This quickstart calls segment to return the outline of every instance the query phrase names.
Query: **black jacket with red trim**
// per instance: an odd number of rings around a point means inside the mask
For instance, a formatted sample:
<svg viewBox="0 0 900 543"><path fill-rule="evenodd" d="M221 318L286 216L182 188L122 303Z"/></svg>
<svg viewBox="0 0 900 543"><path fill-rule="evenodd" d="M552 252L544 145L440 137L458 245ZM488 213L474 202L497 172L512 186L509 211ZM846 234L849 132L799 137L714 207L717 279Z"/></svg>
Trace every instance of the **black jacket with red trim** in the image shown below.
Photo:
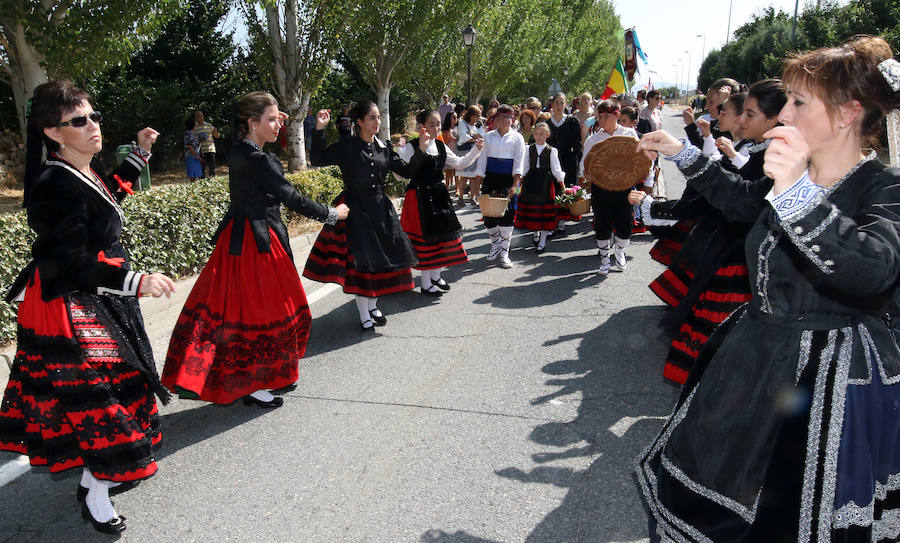
<svg viewBox="0 0 900 543"><path fill-rule="evenodd" d="M127 255L119 240L122 231L124 216L119 204L130 190L128 183L134 183L150 154L134 151L113 172L106 176L99 160L94 159L90 165L94 174L90 178L53 153L44 164L42 173L32 189L27 206L28 223L37 236L32 246L32 261L18 276L6 298L10 302L19 298L36 269L40 275L42 298L47 301L66 294L78 291L126 296L137 296L143 275L130 270Z"/></svg>

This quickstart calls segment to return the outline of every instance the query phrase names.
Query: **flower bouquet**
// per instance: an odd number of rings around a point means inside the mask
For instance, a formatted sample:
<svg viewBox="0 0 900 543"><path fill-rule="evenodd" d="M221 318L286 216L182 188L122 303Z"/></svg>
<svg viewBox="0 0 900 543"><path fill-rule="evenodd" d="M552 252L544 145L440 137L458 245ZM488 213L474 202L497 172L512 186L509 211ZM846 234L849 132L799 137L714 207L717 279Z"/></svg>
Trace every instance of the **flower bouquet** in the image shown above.
<svg viewBox="0 0 900 543"><path fill-rule="evenodd" d="M562 207L567 207L569 211L572 215L579 216L588 213L590 209L589 193L582 186L575 185L577 186L567 187L563 193L556 196L555 200L556 204Z"/></svg>

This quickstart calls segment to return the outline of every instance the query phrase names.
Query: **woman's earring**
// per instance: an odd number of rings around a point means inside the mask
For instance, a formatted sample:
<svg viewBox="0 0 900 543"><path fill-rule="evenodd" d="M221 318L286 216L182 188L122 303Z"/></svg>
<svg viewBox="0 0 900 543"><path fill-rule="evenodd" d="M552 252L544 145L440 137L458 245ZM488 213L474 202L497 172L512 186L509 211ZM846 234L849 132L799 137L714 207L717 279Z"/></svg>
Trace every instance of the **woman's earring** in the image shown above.
<svg viewBox="0 0 900 543"><path fill-rule="evenodd" d="M64 143L60 143L59 146L59 148L60 150L64 150L66 147Z"/></svg>

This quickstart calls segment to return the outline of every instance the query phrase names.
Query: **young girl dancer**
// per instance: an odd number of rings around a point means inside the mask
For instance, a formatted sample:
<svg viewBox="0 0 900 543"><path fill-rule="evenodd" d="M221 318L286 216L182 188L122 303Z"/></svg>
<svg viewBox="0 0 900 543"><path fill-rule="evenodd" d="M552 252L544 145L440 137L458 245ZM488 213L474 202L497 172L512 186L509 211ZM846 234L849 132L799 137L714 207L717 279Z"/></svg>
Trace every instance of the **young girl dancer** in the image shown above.
<svg viewBox="0 0 900 543"><path fill-rule="evenodd" d="M476 147L460 158L442 142L436 139L441 123L437 111L425 110L416 115L420 137L411 141L397 153L409 163L414 155L423 154L417 161L419 167L413 174L406 191L401 218L401 224L416 252L419 261L415 268L422 271L421 293L438 297L451 286L441 277L441 268L467 262L468 259L460 238L461 226L456 217L447 189L441 182L441 171L445 168L464 168L476 160L483 146L483 140L477 138Z"/></svg>
<svg viewBox="0 0 900 543"><path fill-rule="evenodd" d="M347 219L323 228L309 255L303 275L313 280L340 284L346 293L355 294L362 331L374 331L374 326L386 325L387 319L376 305L379 296L414 289L410 268L417 263L414 251L407 236L402 230L392 202L383 192L386 173L391 170L406 178L412 177L424 155L416 153L407 165L389 144L381 142L376 136L380 128L380 112L373 102L365 100L356 104L350 112L355 124L355 135L341 140L325 149L324 130L331 118L327 110L319 110L311 150L311 163L316 166L339 165L344 183L344 190L335 201L337 205L346 202L352 210Z"/></svg>
<svg viewBox="0 0 900 543"><path fill-rule="evenodd" d="M556 228L558 207L555 202L556 190L565 190L564 180L566 175L560 164L557 150L546 143L550 132L549 126L543 122L535 124L533 135L535 142L527 147L523 171L523 175L515 219L515 227L534 231L537 235L536 253L540 254L545 250L548 237Z"/></svg>

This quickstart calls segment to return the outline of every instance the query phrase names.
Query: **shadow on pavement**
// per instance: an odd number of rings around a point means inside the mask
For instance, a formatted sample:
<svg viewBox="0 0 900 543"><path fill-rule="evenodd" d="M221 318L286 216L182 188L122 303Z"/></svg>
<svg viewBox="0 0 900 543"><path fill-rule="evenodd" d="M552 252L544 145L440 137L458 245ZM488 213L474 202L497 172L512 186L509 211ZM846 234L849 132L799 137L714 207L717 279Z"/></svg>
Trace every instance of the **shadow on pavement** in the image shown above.
<svg viewBox="0 0 900 543"><path fill-rule="evenodd" d="M507 467L496 471L497 475L528 483L549 484L569 489L562 503L539 522L526 540L530 542L565 541L632 541L647 538L645 517L634 515L644 507L632 474L632 461L650 441L662 423L656 417L668 415L677 397L678 389L663 382L661 368L668 344L655 325L665 312L660 306L642 306L620 311L589 333L564 336L544 343L550 345L567 341L579 341L577 360L558 360L546 365L542 370L551 377L545 384L560 387L555 392L533 399L533 405L555 401L579 401L576 419L568 423L548 422L535 427L529 436L532 441L546 447L546 452L533 454L533 465ZM555 460L581 458L590 459L584 470L552 465ZM646 383L636 388L633 383ZM642 416L655 417L645 421Z"/></svg>
<svg viewBox="0 0 900 543"><path fill-rule="evenodd" d="M473 536L461 531L450 533L440 530L429 530L422 535L420 539L420 543L501 543L495 540L491 540Z"/></svg>

